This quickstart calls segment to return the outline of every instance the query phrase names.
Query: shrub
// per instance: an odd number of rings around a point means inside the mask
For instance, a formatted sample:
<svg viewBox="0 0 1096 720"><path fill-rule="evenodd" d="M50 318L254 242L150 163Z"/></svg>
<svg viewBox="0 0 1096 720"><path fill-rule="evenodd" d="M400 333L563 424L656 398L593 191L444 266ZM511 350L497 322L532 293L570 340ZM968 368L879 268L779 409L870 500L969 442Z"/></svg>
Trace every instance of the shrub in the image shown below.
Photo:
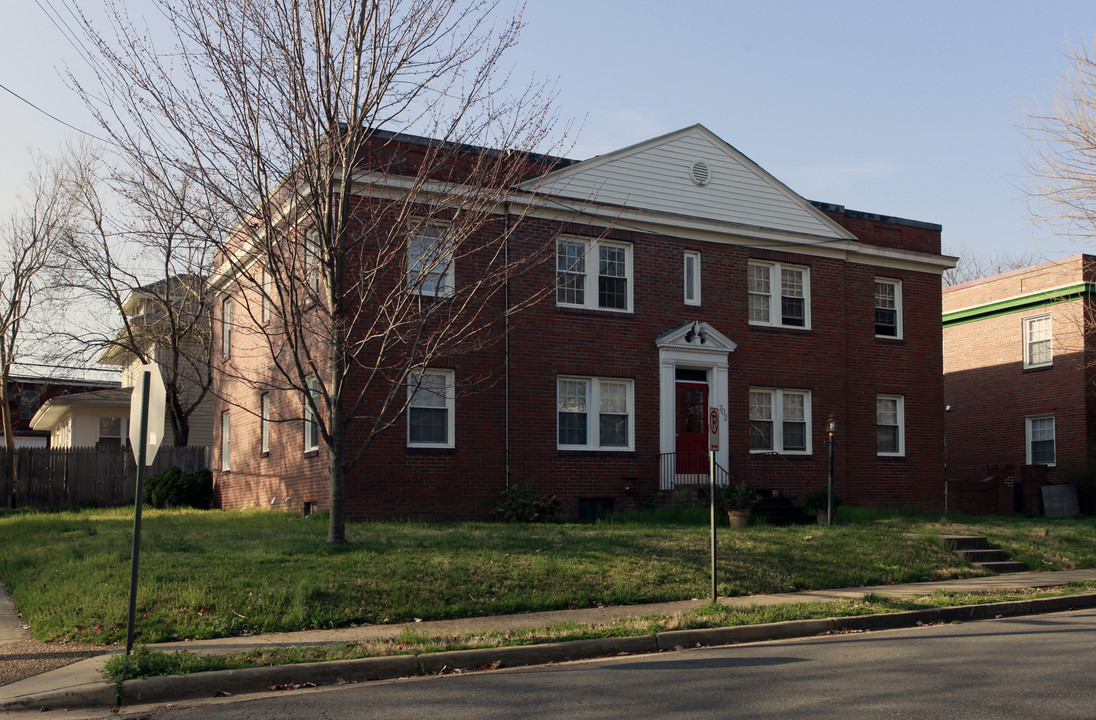
<svg viewBox="0 0 1096 720"><path fill-rule="evenodd" d="M213 504L213 489L211 472L207 467L191 473L183 473L178 466L171 466L163 472L145 479L144 501L154 508L183 507L191 507L201 509L210 509Z"/></svg>
<svg viewBox="0 0 1096 720"><path fill-rule="evenodd" d="M716 501L717 509L723 512L734 510L742 510L751 509L760 499L759 493L742 481L724 486L716 486Z"/></svg>
<svg viewBox="0 0 1096 720"><path fill-rule="evenodd" d="M827 491L824 487L808 492L805 499L805 506L808 512L819 512L827 510L828 502ZM832 499L833 503L834 510L843 503L843 499L834 492Z"/></svg>
<svg viewBox="0 0 1096 720"><path fill-rule="evenodd" d="M555 494L536 496L528 486L514 485L500 493L500 503L490 513L492 519L504 522L522 522L529 523L549 521L558 517L562 511L562 504Z"/></svg>

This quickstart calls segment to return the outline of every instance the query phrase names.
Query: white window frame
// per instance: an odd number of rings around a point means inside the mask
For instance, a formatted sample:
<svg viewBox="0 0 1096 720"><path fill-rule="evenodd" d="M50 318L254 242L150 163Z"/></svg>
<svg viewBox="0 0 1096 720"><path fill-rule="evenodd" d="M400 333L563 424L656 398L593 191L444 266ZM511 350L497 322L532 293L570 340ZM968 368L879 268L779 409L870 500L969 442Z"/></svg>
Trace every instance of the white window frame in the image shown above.
<svg viewBox="0 0 1096 720"><path fill-rule="evenodd" d="M775 453L790 455L809 455L813 454L812 431L813 427L812 416L811 390L790 389L767 387L750 387L748 392L767 395L769 399L769 419L753 418L751 397L749 422L771 422L771 448L753 448L751 443L750 452L754 454ZM786 450L784 441L785 405L784 400L785 396L798 396L803 398L804 430L805 448Z"/></svg>
<svg viewBox="0 0 1096 720"><path fill-rule="evenodd" d="M876 285L888 285L893 287L895 319L895 330L894 334L884 334L878 332L878 322L875 323L876 331L875 333L876 337L892 339L902 339L903 335L903 313L902 284L901 280L889 278L876 277L874 281ZM880 308L878 301L878 293L873 292L873 312L882 309L886 310L892 308Z"/></svg>
<svg viewBox="0 0 1096 720"><path fill-rule="evenodd" d="M1022 323L1023 349L1023 369L1046 367L1053 366L1053 326L1050 312L1039 315L1023 318ZM1037 362L1032 360L1032 346L1036 343L1043 343L1047 343L1047 352L1049 359ZM1046 338L1033 339L1036 329L1036 324L1041 325L1044 321L1046 325Z"/></svg>
<svg viewBox="0 0 1096 720"><path fill-rule="evenodd" d="M117 438L119 442L118 446L124 448L128 446L128 436L129 434L128 417L112 416L102 416L98 417L97 444L105 438L112 440ZM102 435L102 420L119 420L119 435Z"/></svg>
<svg viewBox="0 0 1096 720"><path fill-rule="evenodd" d="M748 264L747 287L748 297L754 295L768 298L768 319L753 318L748 298L748 308L749 324L755 325L807 330L811 329L811 311L810 268L807 266L770 262L755 261L751 260ZM801 273L803 308L803 325L798 325L785 323L782 311L782 288L784 271ZM763 292L754 291L750 286L751 280L748 269L756 267L768 268L768 290Z"/></svg>
<svg viewBox="0 0 1096 720"><path fill-rule="evenodd" d="M635 422L634 380L629 378L561 375L557 376L556 429L557 448L563 450L602 451L615 451L626 452L634 450ZM560 443L560 416L564 411L560 391L562 383L582 384L585 388L584 408L580 410L571 410L565 411L574 414L583 413L586 417L585 443ZM621 386L625 391L624 399L626 404L625 412L606 412L607 415L625 415L627 422L627 439L625 445L603 445L601 438L601 418L603 407L602 399L603 393L609 401L607 386Z"/></svg>
<svg viewBox="0 0 1096 720"><path fill-rule="evenodd" d="M445 298L453 296L455 288L455 249L449 235L449 225L441 223L421 221L410 225L406 247L407 257L406 269L408 286L412 293L427 297ZM413 254L417 246L424 248L417 255ZM431 241L427 247L427 240Z"/></svg>
<svg viewBox="0 0 1096 720"><path fill-rule="evenodd" d="M407 380L407 426L406 431L407 447L432 448L455 448L455 371L447 369L427 369L409 374ZM417 407L416 402L416 395L421 388L422 378L428 376L442 378L444 385L444 396L433 391L429 392L435 397L439 397L444 400L444 406L432 405L422 405L424 409L436 410L443 409L446 413L446 439L442 442L425 442L412 440L412 409Z"/></svg>
<svg viewBox="0 0 1096 720"><path fill-rule="evenodd" d="M221 471L231 471L230 451L231 445L231 428L230 411L226 410L221 413Z"/></svg>
<svg viewBox="0 0 1096 720"><path fill-rule="evenodd" d="M886 457L900 457L905 456L905 444L904 395L876 394L877 456ZM895 402L896 419L897 425L886 424L887 427L897 427L897 433L898 447L896 452L892 451L883 452L878 450L878 428L884 425L880 421L880 402Z"/></svg>
<svg viewBox="0 0 1096 720"><path fill-rule="evenodd" d="M270 451L270 392L265 392L260 394L260 445L261 453L268 454Z"/></svg>
<svg viewBox="0 0 1096 720"><path fill-rule="evenodd" d="M1025 436L1026 464L1030 465L1041 464L1053 468L1056 464L1056 455L1057 451L1056 444L1056 423L1054 414L1025 417ZM1038 463L1034 462L1033 451L1032 445L1035 440L1035 428L1032 426L1037 422L1045 421L1047 420L1051 421L1049 427L1051 435L1050 440L1053 444L1053 452L1054 456L1051 462L1047 463ZM1045 441L1045 437L1039 440Z"/></svg>
<svg viewBox="0 0 1096 720"><path fill-rule="evenodd" d="M310 404L306 398L302 398L304 423L303 424L303 444L305 453L318 451L319 446L319 426ZM306 392L311 395L315 404L319 408L320 392L318 377L311 375L306 380Z"/></svg>
<svg viewBox="0 0 1096 720"><path fill-rule="evenodd" d="M262 282L261 291L262 295L261 302L261 320L264 325L270 322L272 318L272 294L274 289L272 272L268 269L264 268L262 271Z"/></svg>
<svg viewBox="0 0 1096 720"><path fill-rule="evenodd" d="M683 258L684 305L701 306L701 253L697 251L685 251Z"/></svg>
<svg viewBox="0 0 1096 720"><path fill-rule="evenodd" d="M557 287L556 298L557 306L589 309L607 312L626 313L633 313L634 280L633 257L633 247L631 243L562 236L557 238L556 261ZM624 250L625 307L621 308L601 306L599 296L600 261L601 249ZM561 299L561 281L564 275L573 275L581 279L582 302L570 302ZM583 251L579 259L569 268L560 266L560 250L565 244L582 245Z"/></svg>
<svg viewBox="0 0 1096 720"><path fill-rule="evenodd" d="M320 268L321 252L319 235L315 231L310 231L305 234L303 252L303 268L306 287L317 297L313 298L318 300L320 284Z"/></svg>
<svg viewBox="0 0 1096 720"><path fill-rule="evenodd" d="M221 308L221 348L222 356L226 358L231 357L232 331L233 301L232 296L227 296L222 299Z"/></svg>

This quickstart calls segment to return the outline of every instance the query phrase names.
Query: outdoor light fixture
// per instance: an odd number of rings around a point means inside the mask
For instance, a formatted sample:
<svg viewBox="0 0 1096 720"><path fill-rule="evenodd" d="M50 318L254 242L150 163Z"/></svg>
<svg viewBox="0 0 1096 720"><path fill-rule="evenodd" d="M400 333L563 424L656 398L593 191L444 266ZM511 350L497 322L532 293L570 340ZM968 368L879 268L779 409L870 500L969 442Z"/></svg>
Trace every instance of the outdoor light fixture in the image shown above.
<svg viewBox="0 0 1096 720"><path fill-rule="evenodd" d="M828 435L832 440L832 438L836 431L836 421L832 412L829 417L826 426Z"/></svg>

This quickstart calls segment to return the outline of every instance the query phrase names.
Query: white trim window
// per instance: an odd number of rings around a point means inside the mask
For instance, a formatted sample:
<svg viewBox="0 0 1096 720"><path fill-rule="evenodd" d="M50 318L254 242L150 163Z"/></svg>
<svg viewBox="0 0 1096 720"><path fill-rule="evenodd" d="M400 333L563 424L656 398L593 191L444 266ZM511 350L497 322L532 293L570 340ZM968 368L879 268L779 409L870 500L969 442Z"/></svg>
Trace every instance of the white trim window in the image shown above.
<svg viewBox="0 0 1096 720"><path fill-rule="evenodd" d="M1023 368L1047 367L1053 364L1053 346L1052 323L1050 314L1044 314L1023 319Z"/></svg>
<svg viewBox="0 0 1096 720"><path fill-rule="evenodd" d="M900 280L881 278L875 278L874 289L874 301L875 333L876 337L886 337L900 339L902 335L902 285Z"/></svg>
<svg viewBox="0 0 1096 720"><path fill-rule="evenodd" d="M571 238L559 238L557 242L557 305L622 312L632 312L632 289L633 283L632 248L630 244L605 241L593 241Z"/></svg>
<svg viewBox="0 0 1096 720"><path fill-rule="evenodd" d="M408 285L415 294L432 297L452 297L455 286L455 273L454 250L445 226L435 224L422 224L412 229L409 235L407 249L407 277Z"/></svg>
<svg viewBox="0 0 1096 720"><path fill-rule="evenodd" d="M305 235L303 253L303 268L306 287L315 297L309 298L310 301L317 301L320 287L321 269L321 245L319 235L314 232L309 232Z"/></svg>
<svg viewBox="0 0 1096 720"><path fill-rule="evenodd" d="M226 297L222 300L221 309L221 346L222 356L226 358L230 357L232 343L233 301L231 297Z"/></svg>
<svg viewBox="0 0 1096 720"><path fill-rule="evenodd" d="M634 387L632 379L559 376L557 380L557 444L559 449L580 450L632 450L634 446Z"/></svg>
<svg viewBox="0 0 1096 720"><path fill-rule="evenodd" d="M811 391L771 388L750 388L750 420L749 435L751 452L775 452L787 454L811 454Z"/></svg>
<svg viewBox="0 0 1096 720"><path fill-rule="evenodd" d="M261 301L261 321L264 325L270 322L272 318L272 305L274 288L273 279L273 275L269 269L263 269L261 281L262 282L261 289L262 296Z"/></svg>
<svg viewBox="0 0 1096 720"><path fill-rule="evenodd" d="M99 422L97 442L97 446L104 447L126 447L128 436L128 419L121 417L100 417Z"/></svg>
<svg viewBox="0 0 1096 720"><path fill-rule="evenodd" d="M261 453L268 454L270 450L270 412L271 408L270 403L270 395L267 391L260 395L260 445Z"/></svg>
<svg viewBox="0 0 1096 720"><path fill-rule="evenodd" d="M306 379L306 387L308 394L312 397L313 404L309 403L307 398L303 398L303 407L304 453L317 451L319 447L320 435L319 424L312 410L312 404L319 408L321 401L321 396L318 378L313 374Z"/></svg>
<svg viewBox="0 0 1096 720"><path fill-rule="evenodd" d="M701 253L694 251L685 251L684 256L683 278L684 282L684 305L701 306Z"/></svg>
<svg viewBox="0 0 1096 720"><path fill-rule="evenodd" d="M1029 417L1025 419L1026 462L1030 465L1045 465L1052 466L1056 464L1055 443L1055 416L1047 416Z"/></svg>
<svg viewBox="0 0 1096 720"><path fill-rule="evenodd" d="M426 370L409 374L407 382L408 399L407 416L407 447L453 448L455 444L455 375L453 370Z"/></svg>
<svg viewBox="0 0 1096 720"><path fill-rule="evenodd" d="M221 413L221 442L220 446L221 452L221 471L230 471L231 467L230 455L231 439L231 432L230 411L226 410Z"/></svg>
<svg viewBox="0 0 1096 720"><path fill-rule="evenodd" d="M806 329L810 327L810 302L809 269L805 267L751 261L748 266L748 303L750 324Z"/></svg>
<svg viewBox="0 0 1096 720"><path fill-rule="evenodd" d="M877 456L905 456L904 440L904 397L899 395L876 395Z"/></svg>

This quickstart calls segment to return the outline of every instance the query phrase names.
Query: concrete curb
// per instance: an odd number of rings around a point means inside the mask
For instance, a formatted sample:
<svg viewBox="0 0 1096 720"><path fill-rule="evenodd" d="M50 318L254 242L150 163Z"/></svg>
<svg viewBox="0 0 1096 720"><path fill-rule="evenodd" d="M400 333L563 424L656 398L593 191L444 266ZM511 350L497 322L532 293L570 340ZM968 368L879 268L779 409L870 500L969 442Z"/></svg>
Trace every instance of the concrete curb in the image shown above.
<svg viewBox="0 0 1096 720"><path fill-rule="evenodd" d="M0 711L147 704L215 696L218 692L240 694L266 691L277 685L329 685L483 669L539 665L619 655L650 654L694 647L726 645L818 636L835 633L895 629L938 623L982 620L1096 608L1096 592L1079 595L860 616L705 629L671 631L645 636L594 639L535 645L457 651L218 671L124 681L119 698L115 685L105 682L75 686L52 692L30 694L0 703Z"/></svg>

